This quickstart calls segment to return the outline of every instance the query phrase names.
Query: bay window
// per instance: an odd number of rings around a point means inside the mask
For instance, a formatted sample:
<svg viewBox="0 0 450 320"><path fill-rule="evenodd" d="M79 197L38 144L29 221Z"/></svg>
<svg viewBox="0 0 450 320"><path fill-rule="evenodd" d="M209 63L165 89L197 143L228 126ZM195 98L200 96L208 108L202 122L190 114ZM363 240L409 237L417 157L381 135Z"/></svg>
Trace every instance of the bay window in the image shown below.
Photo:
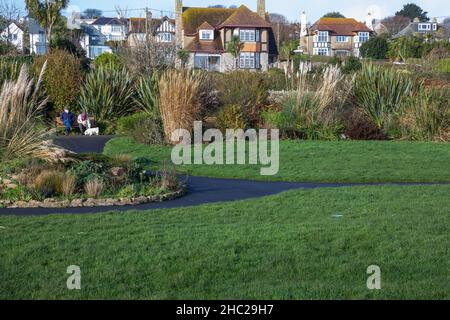
<svg viewBox="0 0 450 320"><path fill-rule="evenodd" d="M259 53L249 52L242 52L244 53L240 53L239 66L242 69L256 69L260 67L260 57Z"/></svg>

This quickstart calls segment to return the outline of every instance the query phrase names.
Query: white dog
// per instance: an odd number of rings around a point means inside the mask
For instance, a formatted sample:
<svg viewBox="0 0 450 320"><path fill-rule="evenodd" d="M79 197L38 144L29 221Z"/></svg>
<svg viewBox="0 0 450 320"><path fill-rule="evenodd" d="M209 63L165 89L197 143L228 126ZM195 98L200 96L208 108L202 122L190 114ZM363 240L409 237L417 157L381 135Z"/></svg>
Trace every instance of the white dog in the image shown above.
<svg viewBox="0 0 450 320"><path fill-rule="evenodd" d="M91 129L87 129L84 134L87 136L94 136L94 135L98 136L99 134L99 128L89 128Z"/></svg>

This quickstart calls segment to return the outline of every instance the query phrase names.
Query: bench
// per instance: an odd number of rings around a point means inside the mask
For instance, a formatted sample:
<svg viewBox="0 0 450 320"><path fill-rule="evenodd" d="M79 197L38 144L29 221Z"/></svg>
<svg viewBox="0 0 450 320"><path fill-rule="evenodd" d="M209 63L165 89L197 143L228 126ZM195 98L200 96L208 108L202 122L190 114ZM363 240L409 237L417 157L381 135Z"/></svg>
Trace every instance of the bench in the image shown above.
<svg viewBox="0 0 450 320"><path fill-rule="evenodd" d="M55 118L54 123L56 131L56 134L58 134L58 129L62 129L64 132L65 127L62 121L61 120L61 114L60 114ZM71 130L75 130L74 129L79 131L79 126L77 121L75 118L75 121L72 126ZM89 117L89 121L92 129L95 125L95 118L93 117ZM82 133L80 132L79 132L80 134Z"/></svg>

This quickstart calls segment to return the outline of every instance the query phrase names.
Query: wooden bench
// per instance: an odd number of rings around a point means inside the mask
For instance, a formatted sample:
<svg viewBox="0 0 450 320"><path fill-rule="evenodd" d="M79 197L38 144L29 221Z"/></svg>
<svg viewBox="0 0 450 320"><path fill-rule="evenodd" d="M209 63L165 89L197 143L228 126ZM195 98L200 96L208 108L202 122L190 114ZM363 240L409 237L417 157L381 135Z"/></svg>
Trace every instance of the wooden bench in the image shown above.
<svg viewBox="0 0 450 320"><path fill-rule="evenodd" d="M58 134L58 129L65 129L65 125L64 124L61 120L61 114L60 114L55 118L54 123L56 131L56 134ZM74 129L79 131L79 126L77 120L77 116L72 126L71 130L75 130ZM93 117L89 117L91 128L95 127L95 118ZM79 132L80 134L82 133L80 132Z"/></svg>

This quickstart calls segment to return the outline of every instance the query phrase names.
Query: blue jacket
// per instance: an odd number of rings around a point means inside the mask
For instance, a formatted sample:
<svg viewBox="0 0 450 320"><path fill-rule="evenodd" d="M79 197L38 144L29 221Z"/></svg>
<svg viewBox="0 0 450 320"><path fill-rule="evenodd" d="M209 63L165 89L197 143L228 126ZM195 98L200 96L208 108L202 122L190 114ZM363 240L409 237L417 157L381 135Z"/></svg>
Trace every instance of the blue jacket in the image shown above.
<svg viewBox="0 0 450 320"><path fill-rule="evenodd" d="M66 126L72 126L75 121L75 114L71 112L68 113L64 112L61 115L61 119L62 123Z"/></svg>

